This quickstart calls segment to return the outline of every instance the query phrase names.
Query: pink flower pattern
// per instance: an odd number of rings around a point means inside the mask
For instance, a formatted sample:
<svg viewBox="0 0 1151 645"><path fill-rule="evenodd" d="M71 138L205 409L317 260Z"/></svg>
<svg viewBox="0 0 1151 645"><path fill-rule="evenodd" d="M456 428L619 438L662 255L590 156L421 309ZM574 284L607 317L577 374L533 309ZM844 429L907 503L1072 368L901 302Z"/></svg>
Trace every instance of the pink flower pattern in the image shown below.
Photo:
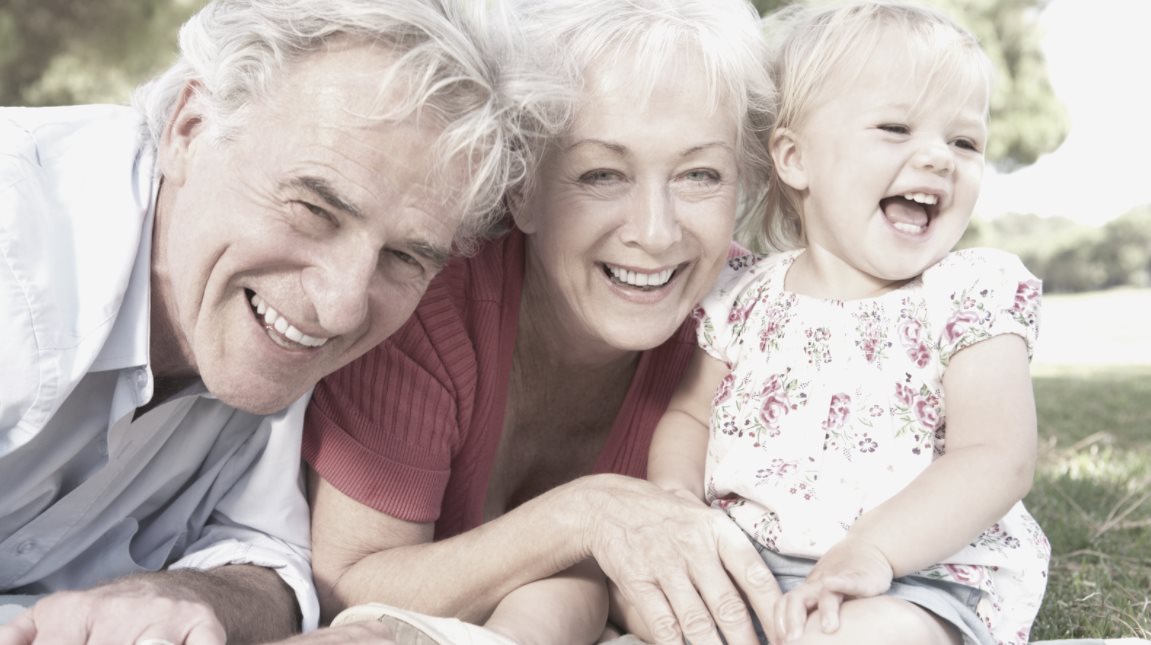
<svg viewBox="0 0 1151 645"><path fill-rule="evenodd" d="M769 549L815 558L842 537L859 516L891 497L946 450L947 419L942 380L951 356L965 347L998 334L1014 333L1033 343L1039 318L1041 285L1015 261L980 249L954 252L918 279L879 297L854 301L835 301L797 296L783 289L783 279L798 253L786 254L732 270L702 305L697 331L702 348L733 367L715 394L705 477L707 497ZM1040 528L1019 504L1003 519L946 562L925 569L919 574L980 588L983 592L977 611L1001 644L1023 644L1041 600L1050 548Z"/></svg>

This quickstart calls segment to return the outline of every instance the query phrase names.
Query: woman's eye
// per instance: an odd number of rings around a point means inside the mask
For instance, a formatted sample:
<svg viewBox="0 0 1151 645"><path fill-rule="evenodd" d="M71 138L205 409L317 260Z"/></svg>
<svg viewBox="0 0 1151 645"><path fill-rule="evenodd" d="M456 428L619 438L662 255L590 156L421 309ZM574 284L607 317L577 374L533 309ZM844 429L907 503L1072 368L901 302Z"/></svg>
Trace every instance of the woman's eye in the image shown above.
<svg viewBox="0 0 1151 645"><path fill-rule="evenodd" d="M908 126L901 124L883 124L878 127L879 129L893 134L905 135L910 134L910 129Z"/></svg>
<svg viewBox="0 0 1151 645"><path fill-rule="evenodd" d="M706 169L694 169L684 173L683 178L689 181L702 184L713 184L720 182L720 177L718 173L712 170Z"/></svg>
<svg viewBox="0 0 1151 645"><path fill-rule="evenodd" d="M616 171L605 169L597 169L587 172L580 176L580 182L590 184L601 184L622 180L622 175Z"/></svg>

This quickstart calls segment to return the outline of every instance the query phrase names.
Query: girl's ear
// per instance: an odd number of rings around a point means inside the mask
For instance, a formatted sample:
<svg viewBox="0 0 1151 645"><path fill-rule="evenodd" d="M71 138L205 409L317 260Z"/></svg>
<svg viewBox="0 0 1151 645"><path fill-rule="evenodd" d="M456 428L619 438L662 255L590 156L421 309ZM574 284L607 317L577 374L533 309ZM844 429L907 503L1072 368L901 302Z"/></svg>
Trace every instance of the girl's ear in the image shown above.
<svg viewBox="0 0 1151 645"><path fill-rule="evenodd" d="M797 191L807 190L808 182L802 158L801 148L796 132L783 126L773 131L769 143L769 150L779 178L787 185Z"/></svg>
<svg viewBox="0 0 1151 645"><path fill-rule="evenodd" d="M179 185L185 181L190 156L195 142L206 130L205 116L207 112L203 88L198 81L189 81L182 89L162 134L159 146L158 159L165 181Z"/></svg>

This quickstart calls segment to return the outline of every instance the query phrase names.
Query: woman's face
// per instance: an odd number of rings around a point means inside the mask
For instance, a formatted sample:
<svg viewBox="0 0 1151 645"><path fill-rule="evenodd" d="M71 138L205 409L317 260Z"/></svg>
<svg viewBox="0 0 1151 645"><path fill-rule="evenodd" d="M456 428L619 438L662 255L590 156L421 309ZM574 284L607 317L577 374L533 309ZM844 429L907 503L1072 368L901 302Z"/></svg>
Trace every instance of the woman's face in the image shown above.
<svg viewBox="0 0 1151 645"><path fill-rule="evenodd" d="M737 124L726 104L712 110L701 71L690 64L677 66L647 93L631 70L593 69L587 79L588 93L568 134L557 141L543 162L535 190L516 212L517 225L528 234L527 296L532 307L542 307L556 337L577 352L610 349L636 351L656 347L671 336L713 284L729 250L738 198Z"/></svg>

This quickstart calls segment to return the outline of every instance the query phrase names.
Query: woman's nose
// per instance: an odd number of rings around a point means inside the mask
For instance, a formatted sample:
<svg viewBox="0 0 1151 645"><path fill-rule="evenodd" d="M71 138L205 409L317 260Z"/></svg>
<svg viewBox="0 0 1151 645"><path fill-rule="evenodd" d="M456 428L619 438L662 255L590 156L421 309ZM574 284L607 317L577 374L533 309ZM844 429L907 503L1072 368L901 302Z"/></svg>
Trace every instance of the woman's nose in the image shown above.
<svg viewBox="0 0 1151 645"><path fill-rule="evenodd" d="M626 243L640 246L651 252L662 251L681 241L682 231L677 216L674 199L665 186L654 186L640 194L629 215L629 220L625 226L624 239Z"/></svg>

